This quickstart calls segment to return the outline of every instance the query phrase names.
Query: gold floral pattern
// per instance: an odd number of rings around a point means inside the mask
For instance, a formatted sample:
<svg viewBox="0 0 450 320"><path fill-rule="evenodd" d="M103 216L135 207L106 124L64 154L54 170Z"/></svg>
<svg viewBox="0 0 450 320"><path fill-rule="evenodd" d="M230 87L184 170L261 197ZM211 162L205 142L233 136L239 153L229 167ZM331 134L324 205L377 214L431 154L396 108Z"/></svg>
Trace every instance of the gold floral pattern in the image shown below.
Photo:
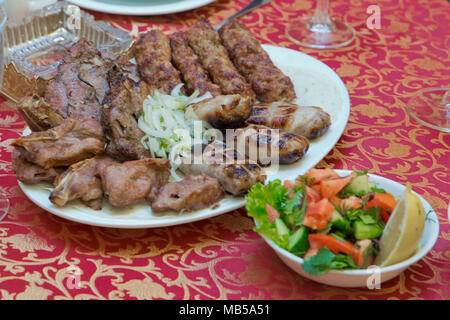
<svg viewBox="0 0 450 320"><path fill-rule="evenodd" d="M380 290L333 288L304 279L289 269L253 230L253 223L242 209L199 222L166 228L129 230L101 228L83 225L62 219L40 209L28 200L19 187L12 171L10 141L19 136L26 125L12 105L2 101L0 113L0 192L7 194L12 204L10 213L0 224L0 298L5 299L392 299L450 299L450 232L447 210L450 194L450 135L421 126L406 113L405 102L423 88L449 86L448 18L450 7L445 0L420 0L413 2L398 0L376 1L381 10L381 29L369 30L366 25L366 9L373 1L331 1L331 13L349 22L357 29L357 38L350 46L333 50L318 50L302 48L291 42L285 35L286 24L297 17L311 14L314 1L296 0L276 0L240 18L262 42L302 51L326 63L341 76L349 91L352 105L349 123L338 143L317 166L344 169L368 169L372 172L403 183L407 181L432 205L438 216L441 230L437 243L427 256L396 278L384 283ZM185 29L201 16L206 16L214 24L244 7L250 0L218 0L206 6L186 12L155 17L135 17L93 13L97 18L134 35L157 26L168 33ZM68 270L81 270L75 275Z"/></svg>

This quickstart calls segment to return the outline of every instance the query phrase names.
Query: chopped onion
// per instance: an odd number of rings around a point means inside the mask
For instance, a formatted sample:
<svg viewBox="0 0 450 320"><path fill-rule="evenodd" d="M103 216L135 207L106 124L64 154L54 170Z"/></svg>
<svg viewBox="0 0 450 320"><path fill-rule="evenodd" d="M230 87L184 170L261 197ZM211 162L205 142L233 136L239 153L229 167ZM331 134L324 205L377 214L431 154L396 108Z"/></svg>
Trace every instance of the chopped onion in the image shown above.
<svg viewBox="0 0 450 320"><path fill-rule="evenodd" d="M193 103L197 103L213 96L208 92L200 97L199 92L195 91L191 96L184 96L181 91L183 84L178 84L172 91L170 95L164 94L155 89L153 96L149 96L144 100L143 107L143 113L138 120L138 126L146 135L141 139L141 143L150 153L151 157L157 157L167 159L171 162L171 175L174 180L181 180L181 178L176 172L178 165L176 158L184 152L191 149L193 142L199 143L198 139L194 139L194 120L199 120L192 109L187 107ZM184 131L190 134L190 139L184 139L182 132ZM209 124L203 123L204 127L210 128Z"/></svg>

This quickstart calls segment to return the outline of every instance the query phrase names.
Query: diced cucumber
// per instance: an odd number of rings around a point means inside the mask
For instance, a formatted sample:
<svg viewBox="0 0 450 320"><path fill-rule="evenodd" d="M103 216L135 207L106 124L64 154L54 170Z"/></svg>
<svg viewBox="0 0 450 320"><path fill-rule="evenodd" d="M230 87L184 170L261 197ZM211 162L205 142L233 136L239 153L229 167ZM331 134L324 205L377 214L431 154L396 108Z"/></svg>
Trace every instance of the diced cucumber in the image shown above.
<svg viewBox="0 0 450 320"><path fill-rule="evenodd" d="M377 238L382 234L383 230L378 224L373 224L369 225L365 224L361 221L356 221L354 224L354 232L355 238L359 240L364 239L370 239Z"/></svg>
<svg viewBox="0 0 450 320"><path fill-rule="evenodd" d="M343 232L347 235L353 232L350 221L344 218L338 211L334 210L331 217L330 221L333 226L337 228Z"/></svg>
<svg viewBox="0 0 450 320"><path fill-rule="evenodd" d="M358 176L346 186L345 187L341 192L345 193L349 193L361 196L370 192L372 185L369 183L367 175L362 175Z"/></svg>
<svg viewBox="0 0 450 320"><path fill-rule="evenodd" d="M278 235L281 237L285 235L289 235L289 229L286 225L281 218L279 218L279 217L275 219L275 225Z"/></svg>
<svg viewBox="0 0 450 320"><path fill-rule="evenodd" d="M302 227L289 237L288 247L288 251L293 252L301 252L303 253L307 251L309 247L308 234L308 229L304 226L302 226Z"/></svg>
<svg viewBox="0 0 450 320"><path fill-rule="evenodd" d="M289 228L293 228L295 225L295 218L294 214L289 214L291 215L285 215L284 217L284 221Z"/></svg>

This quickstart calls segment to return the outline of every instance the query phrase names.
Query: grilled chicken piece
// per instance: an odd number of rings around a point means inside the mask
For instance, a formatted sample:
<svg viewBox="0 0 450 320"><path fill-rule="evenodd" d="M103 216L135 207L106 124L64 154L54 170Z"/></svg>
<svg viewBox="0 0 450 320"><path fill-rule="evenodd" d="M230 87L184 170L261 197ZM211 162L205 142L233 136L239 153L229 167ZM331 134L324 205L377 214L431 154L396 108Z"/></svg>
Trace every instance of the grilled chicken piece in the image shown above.
<svg viewBox="0 0 450 320"><path fill-rule="evenodd" d="M32 131L43 131L61 124L61 123L67 115L65 113L62 115L54 109L51 105L46 102L44 98L40 97L37 95L32 95L27 97L21 102L19 107L19 111L26 122Z"/></svg>
<svg viewBox="0 0 450 320"><path fill-rule="evenodd" d="M134 203L142 199L153 202L161 187L167 183L170 175L170 162L167 160L147 158L139 160L129 161L122 163L114 163L106 166L101 172L101 177L104 194L112 205L118 207L123 207Z"/></svg>
<svg viewBox="0 0 450 320"><path fill-rule="evenodd" d="M259 104L253 106L250 117L245 121L249 124L263 125L272 128L291 133L311 139L314 139L324 134L328 129L331 123L330 119L330 115L319 107L311 106L300 106L293 104L279 102L275 102L270 104Z"/></svg>
<svg viewBox="0 0 450 320"><path fill-rule="evenodd" d="M12 154L12 164L13 170L17 177L17 179L24 183L29 184L36 184L40 182L53 182L60 172L59 168L51 168L45 169L38 165L32 163L26 160L22 153L18 148L14 147Z"/></svg>
<svg viewBox="0 0 450 320"><path fill-rule="evenodd" d="M243 155L238 153L235 149L225 147L223 143L219 141L212 141L214 142L200 148L200 152L196 153L196 146L192 149L190 157L184 158L179 168L184 174L199 174L204 173L214 178L218 179L224 190L234 195L240 195L244 194L255 184L259 182L264 183L266 176L258 164L247 159Z"/></svg>
<svg viewBox="0 0 450 320"><path fill-rule="evenodd" d="M179 71L172 66L171 61L171 48L167 37L160 29L154 29L140 35L134 45L134 52L139 72L142 78L150 87L152 91L156 89L163 93L170 94L170 93L174 87L181 83Z"/></svg>
<svg viewBox="0 0 450 320"><path fill-rule="evenodd" d="M221 43L219 36L214 30L207 20L201 19L186 31L186 37L189 45L198 56L202 65L208 72L215 84L219 86L223 94L239 94L246 97L249 97L252 104L255 100L255 94L252 89L250 84L246 82L245 78L240 74L231 61L225 48Z"/></svg>
<svg viewBox="0 0 450 320"><path fill-rule="evenodd" d="M108 144L106 151L107 154L117 159L124 160L131 160L149 157L149 153L140 142L145 134L138 128L138 118L142 114L143 102L146 96L149 94L150 88L145 82L140 80L137 76L135 67L127 61L121 61L108 72L108 81L111 89L104 100L102 119L102 123L105 130L105 134Z"/></svg>
<svg viewBox="0 0 450 320"><path fill-rule="evenodd" d="M240 72L252 86L258 100L261 102L288 101L287 102L293 101L296 97L294 86L290 78L282 73L274 64L267 53L262 47L259 41L248 31L244 25L236 20L232 20L219 29L219 34L223 44L226 48L231 59L236 67Z"/></svg>
<svg viewBox="0 0 450 320"><path fill-rule="evenodd" d="M187 94L191 95L197 90L199 91L199 95L201 96L208 92L213 96L221 95L221 91L219 87L211 81L207 72L202 66L197 55L194 52L189 46L183 32L176 32L170 36L170 44L172 51L172 61L174 65L181 73L185 83Z"/></svg>
<svg viewBox="0 0 450 320"><path fill-rule="evenodd" d="M286 132L280 132L279 130L257 125L248 125L245 127L234 130L234 146L226 145L229 147L234 147L239 151L246 154L249 159L263 166L273 163L289 164L297 161L303 157L309 148L309 142L307 138Z"/></svg>
<svg viewBox="0 0 450 320"><path fill-rule="evenodd" d="M245 120L249 117L251 109L250 98L235 94L233 95L221 95L211 98L203 100L200 102L193 105L192 109L198 119L208 122L214 127L219 129L234 128L242 127L245 123Z"/></svg>
<svg viewBox="0 0 450 320"><path fill-rule="evenodd" d="M81 161L72 165L54 181L54 189L50 195L49 199L55 206L62 207L68 202L75 199L79 199L86 205L95 210L99 210L102 208L103 192L100 176L100 172L102 168L112 162L114 161L108 157L100 156Z"/></svg>
<svg viewBox="0 0 450 320"><path fill-rule="evenodd" d="M18 148L27 161L34 163L46 169L54 167L61 167L70 165L95 155L103 153L105 144L101 124L97 120L91 119L75 120L77 119L67 118L58 126L44 131L32 133L28 136L17 139L12 142L12 145Z"/></svg>
<svg viewBox="0 0 450 320"><path fill-rule="evenodd" d="M224 192L217 179L209 177L205 174L201 174L197 175L188 175L181 181L168 183L162 187L160 192L156 199L152 204L152 210L155 212L160 212L169 210L180 211L184 209L189 211L202 209L210 206L223 198Z"/></svg>

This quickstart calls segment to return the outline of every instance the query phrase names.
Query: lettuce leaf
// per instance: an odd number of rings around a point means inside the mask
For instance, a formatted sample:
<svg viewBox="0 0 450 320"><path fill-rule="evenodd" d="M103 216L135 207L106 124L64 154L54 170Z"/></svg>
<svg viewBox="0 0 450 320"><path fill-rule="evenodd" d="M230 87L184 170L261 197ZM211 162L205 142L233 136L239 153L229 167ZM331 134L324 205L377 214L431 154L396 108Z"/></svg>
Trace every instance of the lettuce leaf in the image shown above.
<svg viewBox="0 0 450 320"><path fill-rule="evenodd" d="M267 203L275 209L281 214L283 213L285 204L287 199L287 190L278 179L271 181L265 185L258 183L252 186L245 198L246 199L246 203L245 207L249 216L253 217L255 220L256 226L254 230L272 240L279 246L286 249L288 244L286 237L280 237L274 224L270 223L266 212L265 205Z"/></svg>

